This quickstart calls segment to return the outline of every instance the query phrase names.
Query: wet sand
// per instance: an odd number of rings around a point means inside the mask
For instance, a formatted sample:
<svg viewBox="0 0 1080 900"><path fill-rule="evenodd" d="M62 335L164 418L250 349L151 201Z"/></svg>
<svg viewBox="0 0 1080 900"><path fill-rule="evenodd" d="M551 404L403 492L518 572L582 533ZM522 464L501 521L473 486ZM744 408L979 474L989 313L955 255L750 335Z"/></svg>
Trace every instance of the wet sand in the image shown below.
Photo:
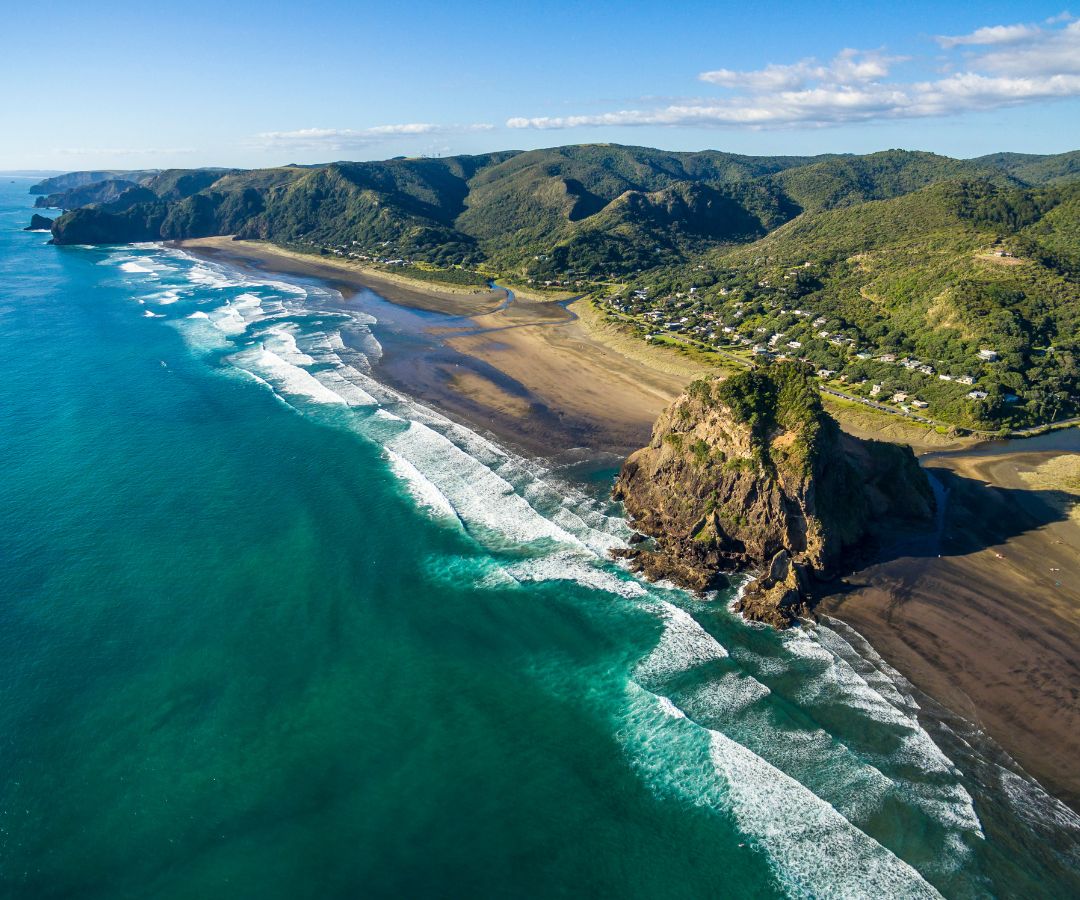
<svg viewBox="0 0 1080 900"><path fill-rule="evenodd" d="M1080 432L992 448L841 407L832 410L851 434L912 443L948 494L942 532L884 547L878 558L832 587L819 609L852 625L868 639L883 657L927 694L977 724L1054 794L1080 809L1080 522L1069 516L1072 497L1034 486L1029 472L1059 456L1073 439L1080 453ZM551 460L574 459L572 447L607 454L612 463L647 441L656 415L694 378L715 370L626 336L581 302L560 303L520 297L503 309L503 292L470 294L384 280L346 264L308 259L263 245L214 239L184 243L185 249L228 264L322 280L368 308L380 321L384 355L378 366L379 378L508 445Z"/></svg>
<svg viewBox="0 0 1080 900"><path fill-rule="evenodd" d="M392 303L434 315L404 324L400 330L413 332L417 340L386 341L378 375L393 386L500 439L504 443L550 460L578 447L623 456L648 441L655 417L690 381L711 369L605 330L582 302L559 302L519 296L507 307L505 290L470 293L444 290L400 277L391 281L339 260L323 261L255 242L212 238L178 242L180 248L208 259L243 268L316 279L363 303L366 290ZM392 311L373 311L382 324L394 328Z"/></svg>
<svg viewBox="0 0 1080 900"><path fill-rule="evenodd" d="M947 492L942 532L884 549L877 561L843 579L818 608L852 625L896 668L924 692L981 727L1048 790L1076 809L1080 809L1080 523L1073 514L1080 497L1053 487L1032 487L1033 472L1049 463L1080 454L1080 432L1072 431L1075 449L1038 449L1038 443L1011 442L1008 447L974 448L952 453L926 453L922 462ZM1069 444L1068 435L1048 443Z"/></svg>
<svg viewBox="0 0 1080 900"><path fill-rule="evenodd" d="M230 237L211 237L173 242L173 246L218 262L269 272L317 279L350 296L361 290L370 290L393 302L415 308L457 315L472 315L494 310L506 300L506 292L502 290L476 290L458 286L424 282L387 273L335 258L322 258L291 251L260 241L235 241Z"/></svg>

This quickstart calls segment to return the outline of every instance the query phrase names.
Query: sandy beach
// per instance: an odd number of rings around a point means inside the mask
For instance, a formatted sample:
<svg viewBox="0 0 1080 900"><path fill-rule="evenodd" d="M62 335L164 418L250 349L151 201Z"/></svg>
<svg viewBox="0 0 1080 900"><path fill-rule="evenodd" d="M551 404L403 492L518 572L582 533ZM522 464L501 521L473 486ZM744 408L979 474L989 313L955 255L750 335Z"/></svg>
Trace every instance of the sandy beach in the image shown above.
<svg viewBox="0 0 1080 900"><path fill-rule="evenodd" d="M364 289L375 291L382 297L405 306L457 315L473 315L495 309L506 300L506 291L475 290L456 285L428 283L363 266L343 259L318 257L291 251L262 241L234 241L231 237L222 236L176 241L174 245L187 251L224 263L273 272L317 279L333 286L347 296Z"/></svg>
<svg viewBox="0 0 1080 900"><path fill-rule="evenodd" d="M844 428L856 435L912 444L948 495L942 531L915 539L905 534L862 568L830 587L819 611L849 623L918 688L976 724L1054 794L1080 809L1080 521L1070 513L1077 499L1058 486L1055 460L1080 453L1080 433L1073 430L1041 450L1038 438L1002 450L877 415L831 406ZM225 263L323 280L350 296L369 289L392 303L433 314L414 345L388 345L378 373L384 380L507 444L552 460L578 446L620 456L647 442L656 414L694 378L716 370L627 336L581 301L557 302L519 296L507 307L502 291L471 293L386 277L338 261L326 262L264 245L216 238L182 243L185 249Z"/></svg>
<svg viewBox="0 0 1080 900"><path fill-rule="evenodd" d="M924 456L924 464L947 492L942 534L884 549L878 560L844 579L819 606L819 611L841 618L860 631L887 660L926 693L978 725L1050 791L1076 809L1080 807L1080 527L1074 511L1080 508L1080 490L1070 493L1044 474L1063 466L1080 470L1080 434L1073 430L1072 451L1025 449L1023 442L1011 442L1004 453L994 446Z"/></svg>
<svg viewBox="0 0 1080 900"><path fill-rule="evenodd" d="M515 302L505 309L506 291L464 292L397 277L391 280L346 262L316 259L259 242L234 241L227 237L179 242L182 249L226 264L318 279L340 290L347 298L367 289L394 303L451 317L452 321L434 321L426 330L430 344L425 353L396 353L390 346L381 364L381 375L395 386L494 435L507 444L550 458L577 447L624 455L648 440L655 417L691 380L712 370L670 351L643 344L602 323L585 301L555 301L517 294Z"/></svg>

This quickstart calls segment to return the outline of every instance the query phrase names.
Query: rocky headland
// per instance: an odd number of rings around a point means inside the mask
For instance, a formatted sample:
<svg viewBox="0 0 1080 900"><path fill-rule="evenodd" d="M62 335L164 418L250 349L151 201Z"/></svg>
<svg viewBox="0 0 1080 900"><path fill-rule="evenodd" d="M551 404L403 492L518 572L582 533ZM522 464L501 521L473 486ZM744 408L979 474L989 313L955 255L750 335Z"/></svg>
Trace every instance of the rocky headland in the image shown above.
<svg viewBox="0 0 1080 900"><path fill-rule="evenodd" d="M797 363L784 363L722 379L695 380L657 419L649 445L633 453L624 463L612 494L624 503L635 527L654 541L619 553L650 579L667 578L687 588L702 592L722 583L725 573L744 570L760 573L744 590L737 609L749 618L783 627L810 613L815 600L815 583L836 576L852 553L882 529L901 523L930 523L935 509L932 489L909 447L851 437L824 411L812 374Z"/></svg>
<svg viewBox="0 0 1080 900"><path fill-rule="evenodd" d="M27 231L50 231L54 220L36 213L32 215L30 223L28 227L23 230Z"/></svg>

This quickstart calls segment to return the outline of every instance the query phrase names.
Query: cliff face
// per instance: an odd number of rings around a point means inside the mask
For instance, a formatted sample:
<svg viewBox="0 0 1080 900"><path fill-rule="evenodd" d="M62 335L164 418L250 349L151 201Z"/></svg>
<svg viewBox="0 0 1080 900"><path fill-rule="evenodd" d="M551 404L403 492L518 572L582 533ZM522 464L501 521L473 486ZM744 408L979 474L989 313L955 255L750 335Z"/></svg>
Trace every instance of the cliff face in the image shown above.
<svg viewBox="0 0 1080 900"><path fill-rule="evenodd" d="M35 202L35 208L59 208L65 210L72 210L93 204L110 203L116 200L128 190L139 187L135 182L121 179L111 179L73 188L65 191L38 196Z"/></svg>
<svg viewBox="0 0 1080 900"><path fill-rule="evenodd" d="M783 625L808 611L814 578L833 575L847 551L870 536L885 519L925 520L932 516L934 505L931 489L910 448L844 436L833 419L823 411L814 380L796 364L782 364L766 370L748 371L725 381L697 381L657 419L650 444L628 457L616 482L614 496L624 502L636 528L655 539L655 548L624 552L634 566L653 578L667 578L697 591L714 586L722 571L769 568L745 593L741 607L751 617Z"/></svg>
<svg viewBox="0 0 1080 900"><path fill-rule="evenodd" d="M23 230L27 231L33 231L50 230L54 220L34 213L31 218L30 225Z"/></svg>

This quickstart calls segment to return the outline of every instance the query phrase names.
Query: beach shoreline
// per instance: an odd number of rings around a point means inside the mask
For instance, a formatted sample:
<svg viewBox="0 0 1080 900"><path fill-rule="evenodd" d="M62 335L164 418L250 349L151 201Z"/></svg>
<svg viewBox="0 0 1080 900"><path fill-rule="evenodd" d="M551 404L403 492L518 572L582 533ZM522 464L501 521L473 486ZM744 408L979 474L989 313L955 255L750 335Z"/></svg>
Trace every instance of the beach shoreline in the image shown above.
<svg viewBox="0 0 1080 900"><path fill-rule="evenodd" d="M1065 515L1021 474L1062 454L1060 450L1038 450L1038 442L1017 442L1014 452L1000 452L979 441L838 409L841 426L855 435L911 444L949 495L938 552L891 548L824 591L819 610L850 625L918 689L978 726L1054 795L1080 810L1080 654L1080 522ZM177 244L187 252L237 267L317 279L353 298L368 289L392 303L435 315L416 346L390 347L376 370L389 384L513 448L550 461L571 457L576 447L616 459L648 442L656 415L695 378L717 370L635 340L607 322L583 300L556 302L520 296L507 306L505 292L455 293L405 279L384 279L348 264L311 259L267 245L212 239Z"/></svg>
<svg viewBox="0 0 1080 900"><path fill-rule="evenodd" d="M1080 433L1073 431L1074 448L1040 449L1035 441L982 445L945 453L924 452L922 464L941 486L945 504L940 533L899 549L887 548L874 560L827 588L817 611L845 621L861 633L887 661L923 692L980 727L1047 790L1076 810L1080 810L1080 523L1075 514L1080 497L1032 480L1031 475L1060 460L1080 461Z"/></svg>
<svg viewBox="0 0 1080 900"><path fill-rule="evenodd" d="M541 300L518 294L508 306L506 290L455 294L403 278L387 280L341 261L321 261L259 242L214 238L177 242L171 245L196 256L242 269L315 279L341 292L348 301L369 290L390 303L433 314L431 323L417 326L421 343L401 350L390 347L377 366L389 384L515 447L545 458L557 458L574 448L589 447L598 452L625 455L648 441L657 414L693 380L711 370L669 351L642 345L605 328L584 300Z"/></svg>

